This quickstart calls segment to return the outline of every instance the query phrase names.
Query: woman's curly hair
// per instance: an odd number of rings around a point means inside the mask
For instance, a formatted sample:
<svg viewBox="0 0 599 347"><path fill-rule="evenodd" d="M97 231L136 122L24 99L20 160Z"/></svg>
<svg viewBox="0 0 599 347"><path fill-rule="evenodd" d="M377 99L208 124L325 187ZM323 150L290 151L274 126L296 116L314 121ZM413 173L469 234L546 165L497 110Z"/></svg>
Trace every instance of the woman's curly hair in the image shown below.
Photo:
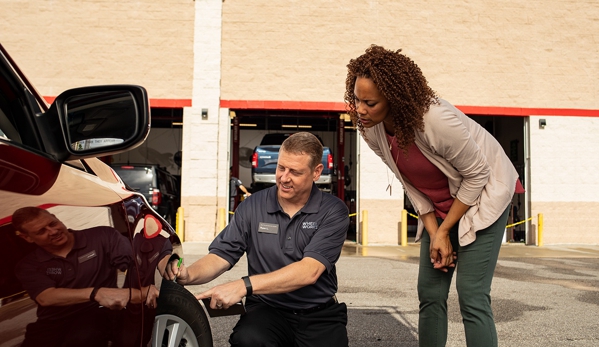
<svg viewBox="0 0 599 347"><path fill-rule="evenodd" d="M371 45L364 54L355 59L351 59L348 65L348 72L346 80L345 102L347 111L354 125L358 128L364 137L364 128L359 120L356 108L354 90L356 78L361 77L371 79L388 102L390 115L393 117L395 135L399 148L405 151L414 142L415 130L424 131L423 115L429 110L431 104L438 103L438 96L428 85L427 81L417 64L408 57L400 53L401 49L394 51L375 45Z"/></svg>

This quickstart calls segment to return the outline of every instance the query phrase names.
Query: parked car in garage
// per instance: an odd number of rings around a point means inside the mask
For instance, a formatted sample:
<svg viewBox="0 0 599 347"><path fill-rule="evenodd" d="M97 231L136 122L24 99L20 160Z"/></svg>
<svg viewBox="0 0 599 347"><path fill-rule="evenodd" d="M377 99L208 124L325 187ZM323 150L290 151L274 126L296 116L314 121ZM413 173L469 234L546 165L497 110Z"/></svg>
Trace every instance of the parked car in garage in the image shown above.
<svg viewBox="0 0 599 347"><path fill-rule="evenodd" d="M176 213L180 205L180 197L178 181L170 172L156 164L119 164L113 163L111 166L127 186L143 195L154 209L170 224L174 225Z"/></svg>
<svg viewBox="0 0 599 347"><path fill-rule="evenodd" d="M255 147L252 157L250 158L251 164L251 168L252 181L251 186L253 191L257 191L276 184L276 169L278 160L278 156L281 145L286 138L293 134L291 133L270 133L264 135L259 145ZM332 192L333 179L334 173L334 164L332 152L329 147L324 146L322 159L323 169L319 179L315 182L319 189L326 192ZM322 139L317 136L321 143L322 145Z"/></svg>
<svg viewBox="0 0 599 347"><path fill-rule="evenodd" d="M71 89L61 93L50 106L33 87L0 44L0 330L0 346L20 346L28 325L36 320L37 303L31 299L15 275L15 265L36 247L19 236L12 224L12 215L15 210L27 206L35 206L51 212L70 229L77 230L98 226L111 226L132 243L132 268L140 272L138 264L152 262L153 251L170 241L174 253L183 256L182 244L173 229L139 192L128 189L116 172L96 157L106 156L134 148L144 141L150 129L150 120L148 96L144 88L131 85L96 86ZM210 327L202 306L186 289L172 282L154 283L159 276L151 266L146 279L161 289L157 310L141 309L138 314L131 315L135 321L115 321L111 329L116 334L128 334L135 340L151 338L154 346L213 346ZM141 284L130 281L129 288L139 289Z"/></svg>

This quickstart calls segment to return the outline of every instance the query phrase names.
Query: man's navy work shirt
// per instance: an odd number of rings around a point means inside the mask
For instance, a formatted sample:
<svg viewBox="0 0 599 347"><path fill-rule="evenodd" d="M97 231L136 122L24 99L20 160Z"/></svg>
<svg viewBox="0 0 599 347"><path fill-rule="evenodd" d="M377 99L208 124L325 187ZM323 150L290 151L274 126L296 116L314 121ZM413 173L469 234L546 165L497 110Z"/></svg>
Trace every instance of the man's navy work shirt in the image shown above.
<svg viewBox="0 0 599 347"><path fill-rule="evenodd" d="M254 193L238 207L231 222L218 236L209 247L210 253L217 255L228 261L233 266L247 252L248 270L249 275L269 273L301 260L305 257L311 257L325 265L326 269L314 285L309 285L289 293L264 295L257 295L261 300L275 307L294 309L307 309L326 302L337 292L337 279L335 267L345 240L349 223L348 209L340 199L330 194L322 192L313 184L308 202L291 218L283 211L278 202L276 186Z"/></svg>
<svg viewBox="0 0 599 347"><path fill-rule="evenodd" d="M49 288L69 288L74 289L94 287L117 287L117 276L116 269L123 271L127 270L131 264L133 252L130 241L113 228L101 226L78 231L68 230L75 236L75 242L72 249L65 258L54 255L39 247L19 262L16 268L16 274L24 288L33 300L42 292ZM97 307L99 303L89 302L66 306L44 306L38 305L37 315L39 319L48 319L57 320L93 306Z"/></svg>

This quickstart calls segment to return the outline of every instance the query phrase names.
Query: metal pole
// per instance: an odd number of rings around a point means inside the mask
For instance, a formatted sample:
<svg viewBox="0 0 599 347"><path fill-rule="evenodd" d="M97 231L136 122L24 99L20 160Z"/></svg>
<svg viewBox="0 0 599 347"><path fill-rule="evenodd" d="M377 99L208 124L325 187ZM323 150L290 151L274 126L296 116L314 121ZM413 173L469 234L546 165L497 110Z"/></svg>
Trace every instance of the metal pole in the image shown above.
<svg viewBox="0 0 599 347"><path fill-rule="evenodd" d="M175 227L176 233L178 236L181 242L184 242L184 211L183 207L179 207L177 210L176 217L176 222Z"/></svg>
<svg viewBox="0 0 599 347"><path fill-rule="evenodd" d="M537 242L538 247L542 247L543 245L543 228L544 226L543 215L544 214L540 213L538 215L538 233L537 237L538 243Z"/></svg>
<svg viewBox="0 0 599 347"><path fill-rule="evenodd" d="M407 246L407 217L408 217L406 208L402 210L401 219L401 246Z"/></svg>
<svg viewBox="0 0 599 347"><path fill-rule="evenodd" d="M368 211L363 209L362 214L362 234L361 240L362 242L362 246L367 246L368 244Z"/></svg>
<svg viewBox="0 0 599 347"><path fill-rule="evenodd" d="M336 153L337 157L337 197L344 201L345 199L345 175L349 173L345 173L344 157L345 155L345 141L344 116L340 116L338 122L338 130L337 149Z"/></svg>

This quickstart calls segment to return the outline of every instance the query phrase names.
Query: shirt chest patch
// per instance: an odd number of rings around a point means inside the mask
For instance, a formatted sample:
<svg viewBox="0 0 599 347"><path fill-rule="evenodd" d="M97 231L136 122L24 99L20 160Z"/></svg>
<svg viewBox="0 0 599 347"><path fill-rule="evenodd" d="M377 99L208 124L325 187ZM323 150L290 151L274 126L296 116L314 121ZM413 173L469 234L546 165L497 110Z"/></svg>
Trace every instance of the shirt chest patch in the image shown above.
<svg viewBox="0 0 599 347"><path fill-rule="evenodd" d="M278 224L274 224L261 222L259 224L258 232L263 233L274 234L278 234L279 225Z"/></svg>
<svg viewBox="0 0 599 347"><path fill-rule="evenodd" d="M62 275L62 268L58 267L51 267L46 269L46 275Z"/></svg>
<svg viewBox="0 0 599 347"><path fill-rule="evenodd" d="M318 229L318 222L302 222L302 224L301 228L305 230L314 230Z"/></svg>

